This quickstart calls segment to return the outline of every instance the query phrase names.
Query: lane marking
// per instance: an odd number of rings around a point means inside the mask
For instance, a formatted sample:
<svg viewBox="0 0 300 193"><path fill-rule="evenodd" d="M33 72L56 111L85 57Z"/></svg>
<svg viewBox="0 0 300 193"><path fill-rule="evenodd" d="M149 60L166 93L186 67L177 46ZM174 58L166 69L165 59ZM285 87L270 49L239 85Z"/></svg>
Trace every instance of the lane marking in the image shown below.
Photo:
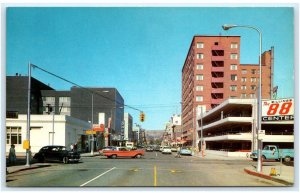
<svg viewBox="0 0 300 193"><path fill-rule="evenodd" d="M154 186L157 186L157 178L156 165L154 167Z"/></svg>
<svg viewBox="0 0 300 193"><path fill-rule="evenodd" d="M105 172L99 175L92 179L81 185L80 186L80 187L84 186L89 183L104 175L109 172L115 169L117 167L114 167Z"/></svg>

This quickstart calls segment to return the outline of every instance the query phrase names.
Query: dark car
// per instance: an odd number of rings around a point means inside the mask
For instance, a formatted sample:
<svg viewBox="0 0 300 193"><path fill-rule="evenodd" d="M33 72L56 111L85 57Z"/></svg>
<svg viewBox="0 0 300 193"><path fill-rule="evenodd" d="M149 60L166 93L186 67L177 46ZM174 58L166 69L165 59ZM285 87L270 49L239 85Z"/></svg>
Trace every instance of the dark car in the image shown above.
<svg viewBox="0 0 300 193"><path fill-rule="evenodd" d="M79 162L80 158L80 154L79 153L75 151L71 151L67 150L65 146L45 146L41 148L38 153L35 154L33 158L38 160L39 162L52 161L61 161L66 164L66 163L73 162Z"/></svg>
<svg viewBox="0 0 300 193"><path fill-rule="evenodd" d="M146 149L147 152L153 152L154 150L152 146L148 146Z"/></svg>

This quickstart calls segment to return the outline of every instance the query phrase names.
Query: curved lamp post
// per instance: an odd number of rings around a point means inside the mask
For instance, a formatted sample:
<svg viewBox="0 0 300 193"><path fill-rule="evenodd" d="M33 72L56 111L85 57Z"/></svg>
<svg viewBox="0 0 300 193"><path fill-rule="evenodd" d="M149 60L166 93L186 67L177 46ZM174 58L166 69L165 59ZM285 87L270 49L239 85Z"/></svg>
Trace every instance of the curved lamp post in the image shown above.
<svg viewBox="0 0 300 193"><path fill-rule="evenodd" d="M252 26L242 25L231 25L225 24L221 27L225 30L229 30L229 29L238 27L239 28L247 28L252 29L258 32L259 36L259 85L257 104L257 134L258 152L258 159L257 164L258 162L257 168L257 172L261 172L262 170L262 163L261 158L262 158L261 154L262 148L262 144L259 138L259 134L261 130L261 118L262 114L261 107L261 97L262 99L261 93L262 75L261 63L262 51L262 35L261 31L257 28Z"/></svg>

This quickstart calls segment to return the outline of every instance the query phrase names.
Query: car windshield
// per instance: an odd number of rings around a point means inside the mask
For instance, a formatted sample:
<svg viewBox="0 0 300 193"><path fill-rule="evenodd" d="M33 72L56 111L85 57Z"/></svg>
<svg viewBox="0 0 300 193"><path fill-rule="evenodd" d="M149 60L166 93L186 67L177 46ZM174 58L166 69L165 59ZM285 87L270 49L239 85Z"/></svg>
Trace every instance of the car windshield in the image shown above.
<svg viewBox="0 0 300 193"><path fill-rule="evenodd" d="M170 149L170 147L164 147L164 149Z"/></svg>

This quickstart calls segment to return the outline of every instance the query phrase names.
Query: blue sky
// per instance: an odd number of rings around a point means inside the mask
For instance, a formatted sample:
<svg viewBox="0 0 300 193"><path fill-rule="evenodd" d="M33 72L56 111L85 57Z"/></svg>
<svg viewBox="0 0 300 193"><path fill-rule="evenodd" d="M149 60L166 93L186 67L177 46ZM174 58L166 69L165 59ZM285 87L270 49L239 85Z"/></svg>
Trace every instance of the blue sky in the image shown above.
<svg viewBox="0 0 300 193"><path fill-rule="evenodd" d="M7 9L6 69L7 75L13 75L17 72L23 74L27 74L27 65L29 61L38 66L83 86L90 87L116 87L125 100L125 104L141 109L146 113L146 121L142 124L145 129L164 129L164 125L170 118L171 114L180 113L181 89L181 70L192 39L194 35L241 35L241 64L248 64L258 63L259 47L258 35L256 31L239 28L223 31L221 25L226 24L252 25L260 29L263 35L263 51L268 50L274 45L275 55L274 85L279 85L278 97L294 97L294 43L293 8L276 7L272 8L254 7L250 8L242 7L238 8L188 7L119 7L65 8L59 7L45 8L24 8L20 7ZM48 75L38 70L34 70L32 75L36 78L58 90L69 90L71 85ZM133 115L134 122L138 122L138 112L128 108L124 110Z"/></svg>

